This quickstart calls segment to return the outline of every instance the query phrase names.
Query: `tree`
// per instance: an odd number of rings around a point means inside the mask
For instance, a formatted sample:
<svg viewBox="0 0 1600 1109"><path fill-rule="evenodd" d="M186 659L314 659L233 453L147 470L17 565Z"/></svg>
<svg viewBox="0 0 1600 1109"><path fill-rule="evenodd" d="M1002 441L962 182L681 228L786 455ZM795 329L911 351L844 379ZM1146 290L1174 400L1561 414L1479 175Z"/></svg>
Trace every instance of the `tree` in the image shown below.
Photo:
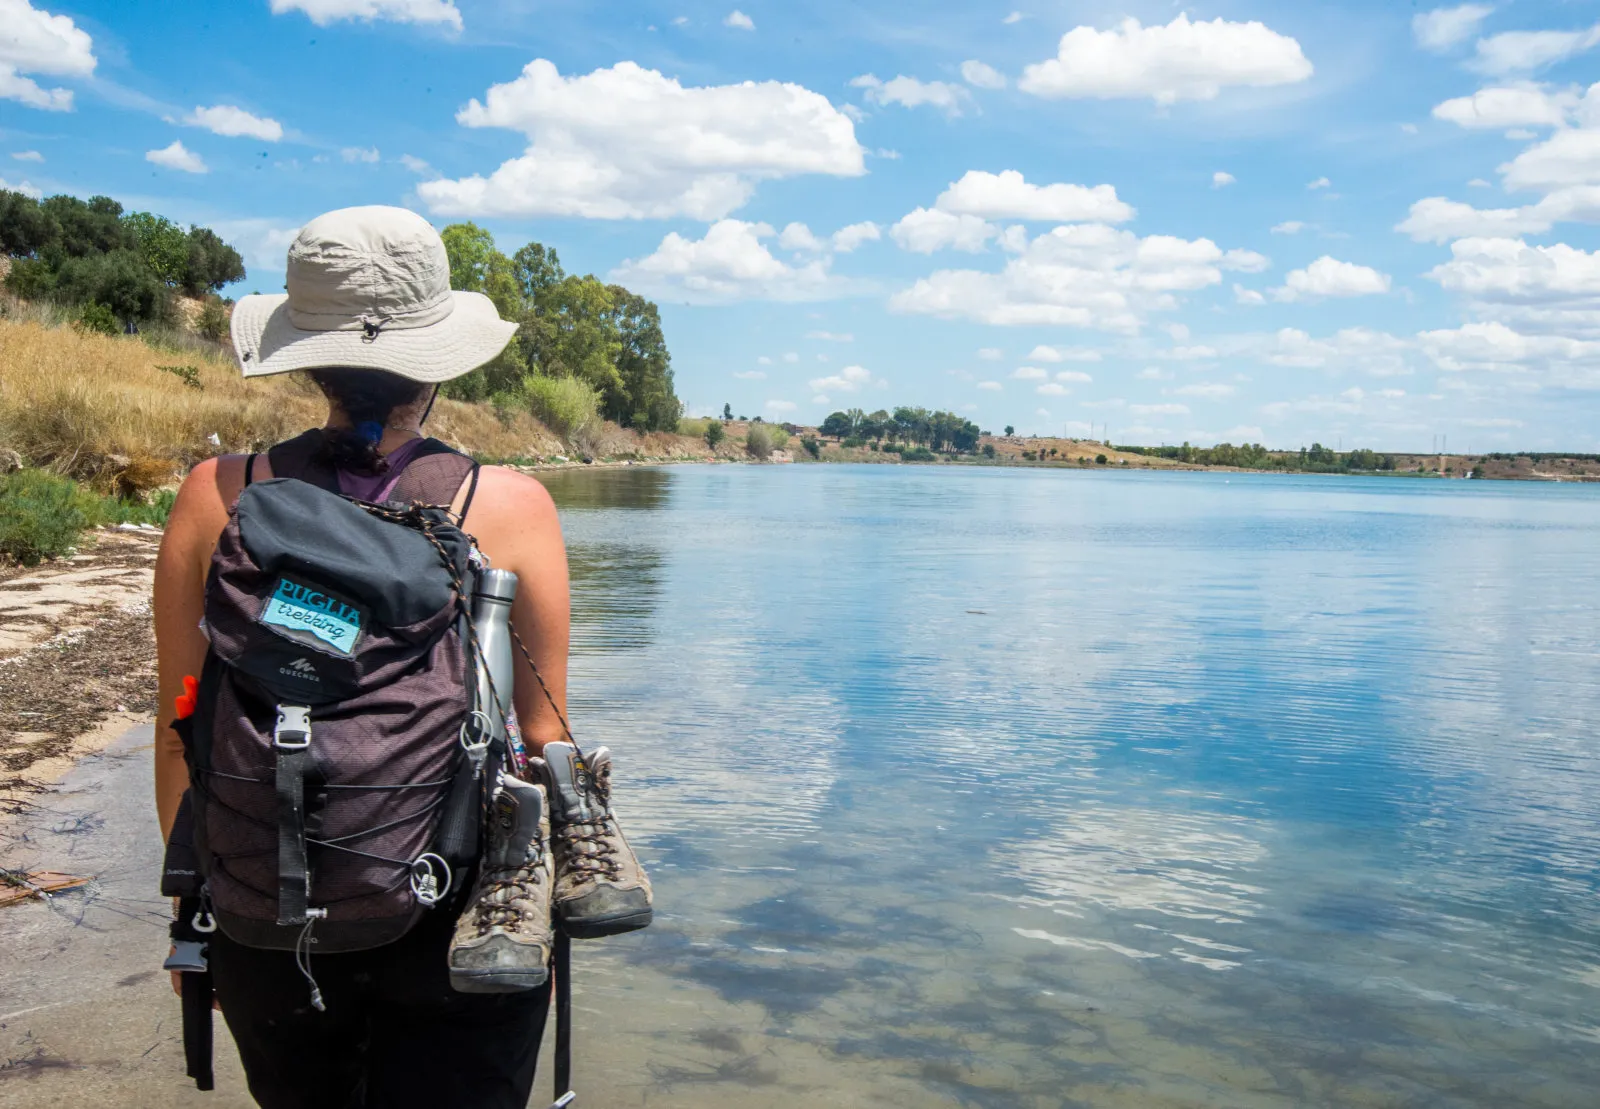
<svg viewBox="0 0 1600 1109"><path fill-rule="evenodd" d="M731 403L725 403L723 411L723 419L726 421L732 421L733 417L733 413L731 407Z"/></svg>
<svg viewBox="0 0 1600 1109"><path fill-rule="evenodd" d="M495 246L492 233L470 221L446 226L440 233L449 260L451 288L459 291L484 292L493 256L499 253Z"/></svg>
<svg viewBox="0 0 1600 1109"><path fill-rule="evenodd" d="M705 433L705 439L709 448L714 451L720 442L724 439L725 435L723 424L715 420L710 420L707 425Z"/></svg>
<svg viewBox="0 0 1600 1109"><path fill-rule="evenodd" d="M674 378L662 330L657 305L621 286L613 285L609 289L614 307L613 319L620 346L616 364L622 386L620 390L604 398L603 411L606 416L625 426L640 430L666 430L675 428L682 415L682 406L674 392Z"/></svg>
<svg viewBox="0 0 1600 1109"><path fill-rule="evenodd" d="M1105 465L1108 463L1108 459L1106 455L1102 453L1096 455L1095 462L1098 465Z"/></svg>
<svg viewBox="0 0 1600 1109"><path fill-rule="evenodd" d="M987 443L983 445L982 452L987 459L994 459L996 455L996 449L993 443Z"/></svg>
<svg viewBox="0 0 1600 1109"><path fill-rule="evenodd" d="M188 267L190 248L190 236L180 227L166 219L148 212L132 212L122 217L122 222L128 230L132 247L144 260L154 274L170 287L182 283Z"/></svg>
<svg viewBox="0 0 1600 1109"><path fill-rule="evenodd" d="M41 253L59 238L60 227L35 199L19 192L0 190L0 253L19 258L29 258Z"/></svg>
<svg viewBox="0 0 1600 1109"><path fill-rule="evenodd" d="M244 279L247 273L240 253L208 228L191 226L187 239L187 249L182 281L183 288L190 296L203 296L208 293L215 293L225 286Z"/></svg>
<svg viewBox="0 0 1600 1109"><path fill-rule="evenodd" d="M1010 437L1014 435L1014 427L1011 425L1005 425L1004 432L1007 437Z"/></svg>
<svg viewBox="0 0 1600 1109"><path fill-rule="evenodd" d="M849 417L845 412L835 412L826 417L819 429L821 435L842 439L848 436L851 431L851 425Z"/></svg>
<svg viewBox="0 0 1600 1109"><path fill-rule="evenodd" d="M521 294L526 301L533 302L545 291L564 280L566 276L556 251L536 242L531 242L516 252L512 260L512 274Z"/></svg>

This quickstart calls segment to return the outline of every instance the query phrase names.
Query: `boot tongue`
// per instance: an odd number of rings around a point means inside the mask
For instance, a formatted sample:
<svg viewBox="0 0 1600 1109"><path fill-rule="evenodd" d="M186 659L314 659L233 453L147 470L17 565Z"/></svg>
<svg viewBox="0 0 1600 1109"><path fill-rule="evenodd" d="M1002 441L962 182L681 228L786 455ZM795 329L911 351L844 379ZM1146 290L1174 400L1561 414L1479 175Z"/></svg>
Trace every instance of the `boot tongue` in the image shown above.
<svg viewBox="0 0 1600 1109"><path fill-rule="evenodd" d="M548 763L554 788L553 801L564 822L569 823L594 821L602 815L594 804L589 788L589 771L580 760L576 748L567 742L547 743L542 754Z"/></svg>

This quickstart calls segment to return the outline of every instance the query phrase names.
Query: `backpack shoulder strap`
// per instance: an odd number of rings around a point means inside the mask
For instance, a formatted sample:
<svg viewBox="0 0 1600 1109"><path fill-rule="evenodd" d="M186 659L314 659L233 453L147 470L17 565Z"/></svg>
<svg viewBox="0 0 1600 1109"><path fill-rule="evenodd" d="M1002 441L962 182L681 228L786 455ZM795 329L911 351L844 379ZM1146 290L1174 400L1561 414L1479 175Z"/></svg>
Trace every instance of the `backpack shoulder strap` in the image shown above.
<svg viewBox="0 0 1600 1109"><path fill-rule="evenodd" d="M467 497L458 514L463 518L476 486L479 464L468 456L435 439L426 440L401 473L388 498L403 503L418 503L451 507L465 488Z"/></svg>
<svg viewBox="0 0 1600 1109"><path fill-rule="evenodd" d="M317 459L324 442L321 429L313 429L274 446L267 451L268 462L273 476L277 478L295 478L335 493L340 492L336 470Z"/></svg>

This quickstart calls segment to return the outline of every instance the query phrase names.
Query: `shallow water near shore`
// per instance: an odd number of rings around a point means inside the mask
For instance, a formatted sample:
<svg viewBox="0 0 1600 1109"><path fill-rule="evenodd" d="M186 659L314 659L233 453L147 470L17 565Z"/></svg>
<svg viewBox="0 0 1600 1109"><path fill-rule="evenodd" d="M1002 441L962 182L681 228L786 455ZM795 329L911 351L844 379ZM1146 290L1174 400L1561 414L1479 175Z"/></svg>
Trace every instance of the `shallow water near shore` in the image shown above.
<svg viewBox="0 0 1600 1109"><path fill-rule="evenodd" d="M618 808L657 881L658 923L643 935L579 947L578 1077L595 1105L1335 1106L1590 1106L1600 1083L1600 797L1600 610L1600 487L1308 477L841 466L724 466L541 474L560 505L574 572L573 718L582 740L611 745L619 763Z"/></svg>

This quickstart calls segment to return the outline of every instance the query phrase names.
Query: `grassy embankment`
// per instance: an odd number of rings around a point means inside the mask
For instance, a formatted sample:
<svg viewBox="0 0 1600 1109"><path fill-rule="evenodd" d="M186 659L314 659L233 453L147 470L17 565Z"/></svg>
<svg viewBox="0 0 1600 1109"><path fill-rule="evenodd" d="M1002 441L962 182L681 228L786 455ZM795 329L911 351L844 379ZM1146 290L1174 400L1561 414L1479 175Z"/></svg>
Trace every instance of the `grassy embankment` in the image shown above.
<svg viewBox="0 0 1600 1109"><path fill-rule="evenodd" d="M64 311L0 296L0 538L0 559L53 557L72 545L55 538L80 526L130 521L161 522L173 488L195 463L218 454L259 450L322 422L326 404L313 384L299 375L243 380L227 349L180 328L134 336L108 336L70 325ZM564 440L527 413L440 399L429 419L428 432L482 459L534 465L560 464L569 459L681 460L713 457L702 439L663 433L638 434L597 419Z"/></svg>

